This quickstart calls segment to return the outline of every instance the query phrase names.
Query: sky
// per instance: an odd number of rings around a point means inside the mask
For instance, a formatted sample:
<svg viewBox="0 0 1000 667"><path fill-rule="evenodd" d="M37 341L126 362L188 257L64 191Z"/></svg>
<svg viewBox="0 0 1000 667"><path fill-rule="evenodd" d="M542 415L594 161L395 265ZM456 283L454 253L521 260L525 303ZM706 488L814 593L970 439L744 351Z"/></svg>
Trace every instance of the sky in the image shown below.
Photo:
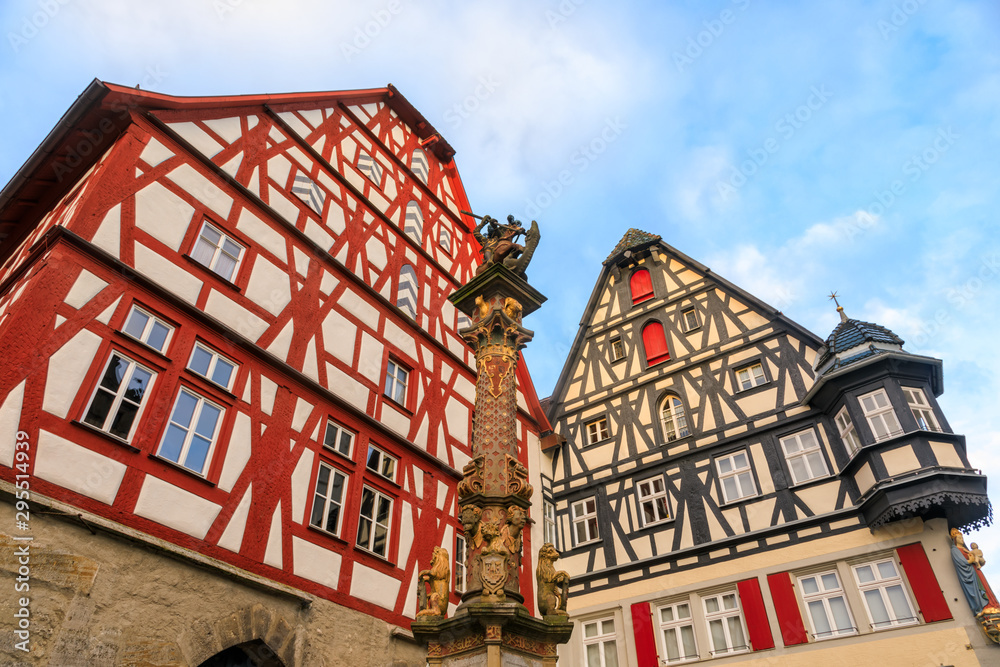
<svg viewBox="0 0 1000 667"><path fill-rule="evenodd" d="M756 0L666 2L559 0L505 2L266 0L3 0L0 14L0 182L7 182L93 78L179 96L372 88L394 83L457 150L456 161L475 213L538 220L543 239L527 273L549 302L524 322L536 335L524 354L540 396L551 394L603 261L628 228L654 233L824 338L840 320L827 295L835 289L848 316L888 326L906 341L905 350L944 360L945 393L938 399L954 431L966 435L971 462L1000 484L1000 359L992 347L1000 322L1000 19L999 3L917 0L764 3ZM1000 559L1000 528L972 534L989 559Z"/></svg>

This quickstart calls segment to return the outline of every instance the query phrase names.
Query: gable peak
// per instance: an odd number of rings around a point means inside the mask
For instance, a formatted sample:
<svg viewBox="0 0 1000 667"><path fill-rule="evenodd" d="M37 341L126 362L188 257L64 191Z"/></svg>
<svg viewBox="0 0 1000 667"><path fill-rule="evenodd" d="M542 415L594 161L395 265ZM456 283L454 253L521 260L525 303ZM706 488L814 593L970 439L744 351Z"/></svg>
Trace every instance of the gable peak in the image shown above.
<svg viewBox="0 0 1000 667"><path fill-rule="evenodd" d="M630 228L621 239L615 247L604 263L608 264L627 251L631 251L643 249L661 240L660 236L643 231L636 228Z"/></svg>

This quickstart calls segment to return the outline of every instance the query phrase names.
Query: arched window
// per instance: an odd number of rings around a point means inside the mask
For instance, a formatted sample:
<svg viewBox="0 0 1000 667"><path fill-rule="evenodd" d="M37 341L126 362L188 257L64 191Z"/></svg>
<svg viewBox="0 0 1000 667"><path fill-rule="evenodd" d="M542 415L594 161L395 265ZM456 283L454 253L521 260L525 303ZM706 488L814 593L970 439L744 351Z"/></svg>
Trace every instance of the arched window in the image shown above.
<svg viewBox="0 0 1000 667"><path fill-rule="evenodd" d="M413 151L411 162L411 170L415 176L425 184L428 182L429 170L429 161L425 153L422 149L418 148Z"/></svg>
<svg viewBox="0 0 1000 667"><path fill-rule="evenodd" d="M661 422L663 429L664 436L668 442L687 437L690 433L685 413L684 406L680 398L674 395L667 395L663 400L660 411Z"/></svg>
<svg viewBox="0 0 1000 667"><path fill-rule="evenodd" d="M418 202L414 201L410 201L406 207L404 221L404 233L418 244L422 244L422 237L423 217Z"/></svg>
<svg viewBox="0 0 1000 667"><path fill-rule="evenodd" d="M415 319L416 319L417 306L418 300L418 291L417 274L413 267L405 263L400 270L399 282L397 294L397 301L395 305Z"/></svg>
<svg viewBox="0 0 1000 667"><path fill-rule="evenodd" d="M442 225L440 228L439 237L439 246L450 256L452 251L451 235L450 231Z"/></svg>
<svg viewBox="0 0 1000 667"><path fill-rule="evenodd" d="M630 279L630 287L633 306L634 305L647 300L653 297L653 290L649 271L643 269L639 269L633 273Z"/></svg>
<svg viewBox="0 0 1000 667"><path fill-rule="evenodd" d="M669 359L670 357L663 327L661 323L656 321L652 321L644 326L642 330L642 337L648 365L653 365Z"/></svg>

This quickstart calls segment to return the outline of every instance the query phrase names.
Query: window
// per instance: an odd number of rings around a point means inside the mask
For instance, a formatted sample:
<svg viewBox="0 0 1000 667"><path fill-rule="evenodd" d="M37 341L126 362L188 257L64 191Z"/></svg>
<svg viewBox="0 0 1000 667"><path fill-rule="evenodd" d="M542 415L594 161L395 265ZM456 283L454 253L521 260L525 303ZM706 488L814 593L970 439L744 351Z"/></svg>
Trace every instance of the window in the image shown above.
<svg viewBox="0 0 1000 667"><path fill-rule="evenodd" d="M237 366L236 364L213 350L200 343L195 343L188 365L189 369L227 390L231 388Z"/></svg>
<svg viewBox="0 0 1000 667"><path fill-rule="evenodd" d="M459 534L456 538L454 566L454 574L455 578L454 585L454 590L460 593L464 592L465 588L466 568L465 569L466 551L466 538Z"/></svg>
<svg viewBox="0 0 1000 667"><path fill-rule="evenodd" d="M416 319L418 299L418 283L416 271L411 265L405 264L400 269L396 306L412 318Z"/></svg>
<svg viewBox="0 0 1000 667"><path fill-rule="evenodd" d="M555 505L551 500L543 499L543 543L557 544L557 526L555 514Z"/></svg>
<svg viewBox="0 0 1000 667"><path fill-rule="evenodd" d="M609 433L607 420L604 416L586 424L587 432L587 444L594 444L609 438Z"/></svg>
<svg viewBox="0 0 1000 667"><path fill-rule="evenodd" d="M738 391L745 390L767 383L763 368L761 363L756 363L736 371Z"/></svg>
<svg viewBox="0 0 1000 667"><path fill-rule="evenodd" d="M669 442L689 436L690 432L687 423L683 404L679 398L669 394L664 400L661 409L661 423L663 428L663 432L667 442Z"/></svg>
<svg viewBox="0 0 1000 667"><path fill-rule="evenodd" d="M407 384L409 371L393 360L389 360L387 366L384 393L385 395L400 405L405 405Z"/></svg>
<svg viewBox="0 0 1000 667"><path fill-rule="evenodd" d="M633 273L630 279L630 288L633 306L634 305L654 297L649 271L643 269L639 269Z"/></svg>
<svg viewBox="0 0 1000 667"><path fill-rule="evenodd" d="M812 428L780 439L781 445L793 480L796 484L830 475L819 443Z"/></svg>
<svg viewBox="0 0 1000 667"><path fill-rule="evenodd" d="M216 441L223 409L199 395L183 387L178 395L165 433L157 455L199 474L204 474L209 455Z"/></svg>
<svg viewBox="0 0 1000 667"><path fill-rule="evenodd" d="M640 482L636 485L641 517L644 526L656 524L670 519L667 495L662 477L657 477Z"/></svg>
<svg viewBox="0 0 1000 667"><path fill-rule="evenodd" d="M411 160L411 170L416 177L425 184L428 182L429 170L429 161L425 153L422 149L418 148L414 150Z"/></svg>
<svg viewBox="0 0 1000 667"><path fill-rule="evenodd" d="M396 467L398 459L386 453L374 446L370 444L367 457L366 467L372 471L391 481L394 481Z"/></svg>
<svg viewBox="0 0 1000 667"><path fill-rule="evenodd" d="M625 358L625 348L621 336L616 336L610 340L611 361L616 361Z"/></svg>
<svg viewBox="0 0 1000 667"><path fill-rule="evenodd" d="M406 205L404 220L404 233L419 245L422 241L423 216L417 201L411 201Z"/></svg>
<svg viewBox="0 0 1000 667"><path fill-rule="evenodd" d="M619 667L614 618L609 618L583 623L583 641L587 667Z"/></svg>
<svg viewBox="0 0 1000 667"><path fill-rule="evenodd" d="M903 391L909 406L920 430L941 431L941 429L928 402L924 393L920 388L911 388L903 387Z"/></svg>
<svg viewBox="0 0 1000 667"><path fill-rule="evenodd" d="M452 240L450 231L442 225L439 231L439 245L446 253L450 255L452 251Z"/></svg>
<svg viewBox="0 0 1000 667"><path fill-rule="evenodd" d="M214 272L227 281L232 281L241 260L244 248L239 244L210 224L206 221L202 227L192 252L191 257Z"/></svg>
<svg viewBox="0 0 1000 667"><path fill-rule="evenodd" d="M364 175L377 186L381 187L382 177L382 166L370 155L364 151L359 151L357 166L359 170Z"/></svg>
<svg viewBox="0 0 1000 667"><path fill-rule="evenodd" d="M708 633L712 643L711 655L717 656L729 653L736 653L748 650L745 628L736 591L703 598Z"/></svg>
<svg viewBox="0 0 1000 667"><path fill-rule="evenodd" d="M748 455L746 451L741 451L734 454L716 459L716 463L725 502L732 502L756 495L756 491L750 466Z"/></svg>
<svg viewBox="0 0 1000 667"><path fill-rule="evenodd" d="M835 420L840 436L845 445L849 456L851 456L861 448L861 444L858 438L855 427L848 414L847 407L845 406L836 414Z"/></svg>
<svg viewBox="0 0 1000 667"><path fill-rule="evenodd" d="M356 434L334 421L330 420L327 424L323 444L328 448L350 459L353 442Z"/></svg>
<svg viewBox="0 0 1000 667"><path fill-rule="evenodd" d="M165 352L174 328L137 306L133 305L126 320L123 332L161 353Z"/></svg>
<svg viewBox="0 0 1000 667"><path fill-rule="evenodd" d="M873 630L885 629L896 626L912 624L917 622L901 579L894 562L890 558L872 563L854 566L853 571L864 601Z"/></svg>
<svg viewBox="0 0 1000 667"><path fill-rule="evenodd" d="M379 556L385 557L387 552L393 499L367 486L363 487L357 538L357 546Z"/></svg>
<svg viewBox="0 0 1000 667"><path fill-rule="evenodd" d="M863 411L875 437L876 442L889 438L902 432L901 426L884 389L880 389L869 394L859 397Z"/></svg>
<svg viewBox="0 0 1000 667"><path fill-rule="evenodd" d="M576 544L579 545L600 539L599 538L596 505L596 499L592 497L571 504L571 509L573 528Z"/></svg>
<svg viewBox="0 0 1000 667"><path fill-rule="evenodd" d="M645 325L642 330L642 337L648 365L652 365L669 359L670 357L665 336L663 327L660 322L654 321Z"/></svg>
<svg viewBox="0 0 1000 667"><path fill-rule="evenodd" d="M291 191L294 194L317 214L322 215L325 199L325 193L317 184L304 173L298 172L295 176Z"/></svg>
<svg viewBox="0 0 1000 667"><path fill-rule="evenodd" d="M320 463L318 472L310 522L310 525L335 535L339 535L341 523L343 498L347 477L340 471L324 463Z"/></svg>
<svg viewBox="0 0 1000 667"><path fill-rule="evenodd" d="M662 638L666 664L680 663L699 658L689 602L659 607L659 624Z"/></svg>
<svg viewBox="0 0 1000 667"><path fill-rule="evenodd" d="M83 421L87 424L124 440L129 440L132 433L145 396L155 375L152 371L117 353L113 353L103 373L99 384L93 396Z"/></svg>
<svg viewBox="0 0 1000 667"><path fill-rule="evenodd" d="M814 639L820 640L839 636L856 634L857 630L854 626L852 617L838 576L835 571L798 578L804 606L808 611Z"/></svg>
<svg viewBox="0 0 1000 667"><path fill-rule="evenodd" d="M694 307L690 307L682 310L681 316L683 329L686 333L692 331L700 327L698 315Z"/></svg>

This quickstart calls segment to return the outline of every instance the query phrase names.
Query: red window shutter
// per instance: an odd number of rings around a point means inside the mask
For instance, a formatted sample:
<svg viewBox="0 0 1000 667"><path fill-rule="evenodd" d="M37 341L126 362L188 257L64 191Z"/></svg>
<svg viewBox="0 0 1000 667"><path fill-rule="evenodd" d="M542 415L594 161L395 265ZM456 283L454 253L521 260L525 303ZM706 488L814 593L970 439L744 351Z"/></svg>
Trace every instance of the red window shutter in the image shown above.
<svg viewBox="0 0 1000 667"><path fill-rule="evenodd" d="M937 621L953 619L949 608L921 543L916 543L897 548L896 551L901 565L906 574L924 621L928 623Z"/></svg>
<svg viewBox="0 0 1000 667"><path fill-rule="evenodd" d="M648 271L643 268L634 272L630 279L630 287L632 298L632 303L636 304L649 299L653 297L653 290L651 281L651 277Z"/></svg>
<svg viewBox="0 0 1000 667"><path fill-rule="evenodd" d="M642 331L642 336L648 364L655 364L670 358L668 349L662 324L658 322L651 322L644 327Z"/></svg>
<svg viewBox="0 0 1000 667"><path fill-rule="evenodd" d="M649 603L636 603L631 606L631 610L638 667L658 667L659 663L655 640Z"/></svg>
<svg viewBox="0 0 1000 667"><path fill-rule="evenodd" d="M752 649L756 651L774 648L775 644L771 633L766 609L764 605L762 594L758 579L754 578L738 582L737 587L741 604L746 621L749 639Z"/></svg>
<svg viewBox="0 0 1000 667"><path fill-rule="evenodd" d="M785 646L807 643L808 639L801 615L796 595L792 586L791 577L787 571L768 575L768 584L775 607L782 638Z"/></svg>

